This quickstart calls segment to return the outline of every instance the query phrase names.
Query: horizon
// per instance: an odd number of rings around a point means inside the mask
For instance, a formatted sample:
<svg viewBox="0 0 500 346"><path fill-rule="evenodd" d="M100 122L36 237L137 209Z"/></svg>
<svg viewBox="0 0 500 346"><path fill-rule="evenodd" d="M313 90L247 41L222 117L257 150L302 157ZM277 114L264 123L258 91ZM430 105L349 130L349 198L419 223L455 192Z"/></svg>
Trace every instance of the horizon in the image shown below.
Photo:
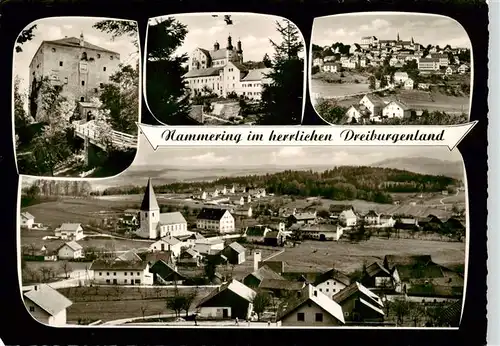
<svg viewBox="0 0 500 346"><path fill-rule="evenodd" d="M360 43L363 36L374 36L381 40L396 39L398 32L401 40L410 41L413 36L415 42L425 47L429 44L445 47L448 43L453 48L466 48L471 49L471 41L463 26L453 19L445 16L427 14L387 13L367 13L342 14L316 18L313 23L312 36L312 43L324 47L339 42L346 44Z"/></svg>

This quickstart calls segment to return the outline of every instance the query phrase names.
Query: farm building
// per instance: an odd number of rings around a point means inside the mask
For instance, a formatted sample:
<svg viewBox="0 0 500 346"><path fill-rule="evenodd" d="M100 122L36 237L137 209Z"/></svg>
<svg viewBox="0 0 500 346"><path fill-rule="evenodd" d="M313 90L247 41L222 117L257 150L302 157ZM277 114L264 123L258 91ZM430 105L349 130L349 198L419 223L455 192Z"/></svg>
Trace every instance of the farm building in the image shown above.
<svg viewBox="0 0 500 346"><path fill-rule="evenodd" d="M243 279L243 283L248 286L254 288L259 287L260 283L265 279L272 280L285 280L283 277L265 265L263 265L257 270L249 274Z"/></svg>
<svg viewBox="0 0 500 346"><path fill-rule="evenodd" d="M225 209L215 208L203 208L197 216L196 227L199 229L203 229L208 230L217 231L217 233L233 233L235 230L235 225L234 218L229 211Z"/></svg>
<svg viewBox="0 0 500 346"><path fill-rule="evenodd" d="M385 312L384 314L382 300L374 293L369 290L358 282L354 282L333 296L333 300L341 306L346 321L357 323L370 322L380 322L384 320Z"/></svg>
<svg viewBox="0 0 500 346"><path fill-rule="evenodd" d="M153 282L159 284L170 285L175 283L181 285L187 278L178 272L175 266L162 260L159 260L151 266L149 270L153 275Z"/></svg>
<svg viewBox="0 0 500 346"><path fill-rule="evenodd" d="M198 316L202 318L219 319L233 319L238 318L244 320L248 319L252 315L253 309L252 302L256 294L256 292L242 283L234 279L229 282L222 285L214 290L197 304Z"/></svg>
<svg viewBox="0 0 500 346"><path fill-rule="evenodd" d="M302 290L305 286L305 282L295 282L282 279L284 278L276 279L264 278L258 286L259 290L271 293L275 297L285 297L291 295L289 294L295 295Z"/></svg>
<svg viewBox="0 0 500 346"><path fill-rule="evenodd" d="M24 303L30 314L39 322L50 326L62 326L66 324L66 309L71 306L72 302L56 290L45 284L40 285L35 285L33 289L23 293Z"/></svg>
<svg viewBox="0 0 500 346"><path fill-rule="evenodd" d="M287 221L291 224L297 224L301 225L306 224L315 224L317 219L317 215L315 210L314 212L308 212L298 213L296 212L289 216Z"/></svg>
<svg viewBox="0 0 500 346"><path fill-rule="evenodd" d="M346 287L350 285L350 280L348 276L341 272L335 269L331 269L317 276L316 280L314 282L314 286L321 292L327 296L331 299L337 293Z"/></svg>
<svg viewBox="0 0 500 346"><path fill-rule="evenodd" d="M21 227L31 229L33 226L35 219L35 217L28 212L22 212L21 215Z"/></svg>
<svg viewBox="0 0 500 346"><path fill-rule="evenodd" d="M393 285L391 272L387 269L377 262L375 262L370 265L366 267L361 283L366 287L371 288L391 288Z"/></svg>
<svg viewBox="0 0 500 346"><path fill-rule="evenodd" d="M225 256L227 259L228 263L236 265L243 263L246 259L245 260L246 249L240 244L236 242L233 242L224 248L221 252L221 254Z"/></svg>
<svg viewBox="0 0 500 346"><path fill-rule="evenodd" d="M60 227L55 229L55 235L56 237L60 237L62 239L70 239L76 241L80 240L84 238L84 233L81 224L77 223L63 223Z"/></svg>
<svg viewBox="0 0 500 346"><path fill-rule="evenodd" d="M175 255L173 256L177 257L180 255L182 247L183 247L183 242L171 236L165 236L159 240L154 243L150 245L149 249L154 252L157 251L170 251Z"/></svg>
<svg viewBox="0 0 500 346"><path fill-rule="evenodd" d="M342 308L339 304L322 293L311 285L307 285L300 293L298 298L295 297L281 307L277 316L278 325L283 326L341 326L345 324Z"/></svg>
<svg viewBox="0 0 500 346"><path fill-rule="evenodd" d="M200 254L205 255L217 254L224 249L224 240L217 238L203 238L205 239L200 239L196 240L194 247L194 249L200 253Z"/></svg>
<svg viewBox="0 0 500 346"><path fill-rule="evenodd" d="M303 235L305 239L311 239L323 241L328 241L332 240L337 241L342 237L343 233L343 229L340 225L336 224L318 224L320 225L305 226L301 227L300 231Z"/></svg>
<svg viewBox="0 0 500 346"><path fill-rule="evenodd" d="M72 260L82 258L84 257L83 251L83 247L75 241L71 241L64 244L57 250L59 259L64 259L68 260L70 259Z"/></svg>
<svg viewBox="0 0 500 346"><path fill-rule="evenodd" d="M96 284L111 285L109 284L128 285L153 285L153 275L149 270L150 266L148 262L144 261L112 261L96 260L91 264L90 269L94 274L93 276Z"/></svg>

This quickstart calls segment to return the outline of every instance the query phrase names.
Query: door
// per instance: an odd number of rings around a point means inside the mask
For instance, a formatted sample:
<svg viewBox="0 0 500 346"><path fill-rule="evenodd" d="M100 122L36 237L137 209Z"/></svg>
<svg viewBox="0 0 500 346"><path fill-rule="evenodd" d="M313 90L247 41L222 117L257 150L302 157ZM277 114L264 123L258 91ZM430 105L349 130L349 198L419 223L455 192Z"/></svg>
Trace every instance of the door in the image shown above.
<svg viewBox="0 0 500 346"><path fill-rule="evenodd" d="M223 309L223 318L229 318L229 313L228 309Z"/></svg>
<svg viewBox="0 0 500 346"><path fill-rule="evenodd" d="M134 279L131 279L130 281L131 285L134 285Z"/></svg>
<svg viewBox="0 0 500 346"><path fill-rule="evenodd" d="M113 284L117 284L117 279L113 279Z"/></svg>
<svg viewBox="0 0 500 346"><path fill-rule="evenodd" d="M326 236L324 234L320 234L319 239L321 241L326 241Z"/></svg>

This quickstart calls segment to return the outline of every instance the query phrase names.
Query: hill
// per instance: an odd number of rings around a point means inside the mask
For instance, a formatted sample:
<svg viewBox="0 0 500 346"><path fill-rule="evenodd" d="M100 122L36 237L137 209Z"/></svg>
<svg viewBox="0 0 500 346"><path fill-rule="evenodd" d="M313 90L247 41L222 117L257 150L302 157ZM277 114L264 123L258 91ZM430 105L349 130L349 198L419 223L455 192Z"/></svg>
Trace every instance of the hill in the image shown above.
<svg viewBox="0 0 500 346"><path fill-rule="evenodd" d="M442 175L451 177L463 181L464 179L464 167L462 162L449 161L430 158L422 157L402 157L398 158L393 158L384 160L373 164L375 167L400 169L427 175Z"/></svg>

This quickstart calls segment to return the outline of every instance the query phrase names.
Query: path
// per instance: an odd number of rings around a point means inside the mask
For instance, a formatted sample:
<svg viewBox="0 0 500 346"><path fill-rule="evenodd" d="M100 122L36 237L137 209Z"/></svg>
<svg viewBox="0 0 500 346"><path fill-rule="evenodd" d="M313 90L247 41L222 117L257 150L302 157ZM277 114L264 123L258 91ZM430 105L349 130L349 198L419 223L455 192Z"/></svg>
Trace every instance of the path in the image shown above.
<svg viewBox="0 0 500 346"><path fill-rule="evenodd" d="M95 121L92 120L84 123L78 122L73 123L74 128L76 134L80 137L84 139L90 139L92 143L104 150L106 149L106 145L102 143L101 134L97 125L95 125ZM138 140L137 136L132 135L121 132L115 130L111 130L111 139L113 144L119 147L130 148L136 148Z"/></svg>
<svg viewBox="0 0 500 346"><path fill-rule="evenodd" d="M458 190L454 196L450 196L444 197L440 200L440 204L442 205L446 205L446 203L444 203L444 200L448 198L449 198L457 197L459 195L459 191Z"/></svg>
<svg viewBox="0 0 500 346"><path fill-rule="evenodd" d="M217 117L212 115L205 114L203 115L206 119L207 118L219 121L226 123L234 124L233 123L233 122L228 120Z"/></svg>

